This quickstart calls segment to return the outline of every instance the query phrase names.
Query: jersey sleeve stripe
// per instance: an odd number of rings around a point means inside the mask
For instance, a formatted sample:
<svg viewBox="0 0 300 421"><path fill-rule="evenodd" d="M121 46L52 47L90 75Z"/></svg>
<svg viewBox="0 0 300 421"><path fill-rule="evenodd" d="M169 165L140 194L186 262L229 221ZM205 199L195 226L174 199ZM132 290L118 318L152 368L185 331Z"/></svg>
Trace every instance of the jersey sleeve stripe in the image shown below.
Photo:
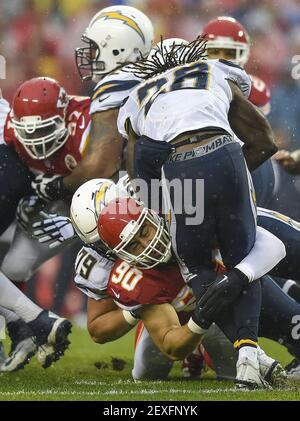
<svg viewBox="0 0 300 421"><path fill-rule="evenodd" d="M105 83L98 88L93 94L91 99L92 101L104 94L107 94L113 92L124 91L132 89L134 87L139 84L139 81L135 80L130 80L126 81L120 80L115 80L117 81L113 81Z"/></svg>
<svg viewBox="0 0 300 421"><path fill-rule="evenodd" d="M90 121L84 132L82 136L81 142L79 148L79 150L82 156L83 156L86 151L87 148L90 141L90 129L91 123Z"/></svg>

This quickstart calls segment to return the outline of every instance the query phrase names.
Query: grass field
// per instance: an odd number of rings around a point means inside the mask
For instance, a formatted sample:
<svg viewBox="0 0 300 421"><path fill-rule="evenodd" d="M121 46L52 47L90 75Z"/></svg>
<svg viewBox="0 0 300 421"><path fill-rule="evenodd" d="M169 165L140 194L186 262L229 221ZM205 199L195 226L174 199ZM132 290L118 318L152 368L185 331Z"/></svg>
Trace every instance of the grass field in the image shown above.
<svg viewBox="0 0 300 421"><path fill-rule="evenodd" d="M236 391L232 382L228 381L216 381L212 372L207 372L202 380L194 381L181 380L180 363L176 363L168 381L136 382L131 379L131 372L133 357L133 338L131 334L111 344L99 345L93 343L84 329L74 328L71 338L72 343L64 358L53 366L45 370L41 368L35 358L31 362L24 370L14 373L0 374L0 400L98 400L107 401L124 400L133 401L137 400L152 401L161 400L165 401L218 400L300 400L300 382L287 385L284 389L267 391ZM265 350L285 364L291 360L291 356L287 353L283 347L268 341L262 341Z"/></svg>

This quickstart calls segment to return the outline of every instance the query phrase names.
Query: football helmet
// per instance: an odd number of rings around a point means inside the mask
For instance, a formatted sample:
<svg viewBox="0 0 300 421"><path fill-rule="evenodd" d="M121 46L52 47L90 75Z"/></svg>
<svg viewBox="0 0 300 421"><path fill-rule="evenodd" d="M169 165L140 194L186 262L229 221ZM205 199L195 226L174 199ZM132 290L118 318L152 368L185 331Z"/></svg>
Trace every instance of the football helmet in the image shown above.
<svg viewBox="0 0 300 421"><path fill-rule="evenodd" d="M230 49L235 50L235 58L230 60L234 63L242 67L244 67L248 60L250 52L250 39L248 34L244 27L235 19L231 17L221 16L208 22L204 27L202 31L202 35L206 35L207 39L207 43L206 46L207 50L214 49Z"/></svg>
<svg viewBox="0 0 300 421"><path fill-rule="evenodd" d="M12 116L11 123L17 139L23 146L32 159L43 160L49 157L66 143L68 136L68 131L66 125L65 118L69 101L66 91L56 80L45 77L37 77L24 82L18 89L14 97L12 105Z"/></svg>
<svg viewBox="0 0 300 421"><path fill-rule="evenodd" d="M105 207L100 214L98 222L98 232L101 239L116 256L130 264L142 269L150 269L161 263L167 263L171 257L171 240L164 226L164 221L153 211L145 207L139 202L131 198L119 197L109 202ZM128 246L134 238L144 227L146 222L151 225L155 232L153 237L141 253L135 255L127 250Z"/></svg>
<svg viewBox="0 0 300 421"><path fill-rule="evenodd" d="M152 46L153 39L154 35L152 23L146 15L137 9L129 6L118 5L108 7L103 9L94 16L82 36L82 41L88 44L88 47L77 48L75 54L78 71L82 80L88 80L92 79L96 81L97 76L108 74L118 67L127 62L136 62L141 56L147 57Z"/></svg>
<svg viewBox="0 0 300 421"><path fill-rule="evenodd" d="M180 38L169 38L161 41L156 44L151 50L148 57L148 61L152 59L155 54L157 58L160 61L162 57L161 52L162 51L166 53L170 52L173 48L173 51L178 54L182 46L188 45L188 41Z"/></svg>
<svg viewBox="0 0 300 421"><path fill-rule="evenodd" d="M100 239L97 228L98 217L101 211L109 201L121 195L127 196L127 193L122 188L117 186L114 182L108 179L94 179L88 181L79 187L74 194L71 202L70 215L73 226L77 234L84 243L89 244L93 244L98 243Z"/></svg>

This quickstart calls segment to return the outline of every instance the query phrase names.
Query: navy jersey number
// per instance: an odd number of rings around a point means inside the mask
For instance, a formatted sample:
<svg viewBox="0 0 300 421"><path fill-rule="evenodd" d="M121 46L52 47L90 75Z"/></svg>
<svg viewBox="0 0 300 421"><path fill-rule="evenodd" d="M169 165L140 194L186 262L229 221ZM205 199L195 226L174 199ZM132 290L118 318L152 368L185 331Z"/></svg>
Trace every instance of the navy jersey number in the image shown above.
<svg viewBox="0 0 300 421"><path fill-rule="evenodd" d="M147 114L156 97L160 94L182 89L208 89L209 83L209 65L203 61L199 63L195 63L181 67L175 70L170 76L173 79L171 80L164 76L153 81L145 84L137 91L138 100L140 105L145 107L145 116Z"/></svg>

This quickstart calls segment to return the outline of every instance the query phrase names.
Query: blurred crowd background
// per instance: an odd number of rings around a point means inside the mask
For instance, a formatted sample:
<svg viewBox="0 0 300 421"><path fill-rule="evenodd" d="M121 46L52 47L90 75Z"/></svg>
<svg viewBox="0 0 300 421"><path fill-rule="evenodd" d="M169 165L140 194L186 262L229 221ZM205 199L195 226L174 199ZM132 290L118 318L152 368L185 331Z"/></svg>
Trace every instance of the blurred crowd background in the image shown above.
<svg viewBox="0 0 300 421"><path fill-rule="evenodd" d="M0 54L5 57L7 65L6 80L0 80L0 86L6 99L11 100L16 87L23 81L31 77L44 75L57 78L70 94L89 94L91 86L80 81L76 68L74 57L74 49L81 45L81 36L91 17L102 8L114 4L126 4L139 8L147 14L153 21L157 42L162 34L165 37L181 37L191 41L199 34L207 21L218 16L226 15L235 17L245 26L251 37L251 56L246 69L251 73L260 77L270 86L272 96L270 120L280 146L292 150L300 148L300 79L294 79L291 74L294 63L291 59L298 54L300 59L300 0L129 0L125 1L85 0L0 0ZM59 256L46 263L30 284L30 295L35 297L44 307L53 308L68 315L80 314L85 302L83 295L76 291L72 283L74 254L76 249L65 252L63 259ZM273 207L300 220L300 177L292 177L282 172L281 179L284 195L275 199Z"/></svg>

